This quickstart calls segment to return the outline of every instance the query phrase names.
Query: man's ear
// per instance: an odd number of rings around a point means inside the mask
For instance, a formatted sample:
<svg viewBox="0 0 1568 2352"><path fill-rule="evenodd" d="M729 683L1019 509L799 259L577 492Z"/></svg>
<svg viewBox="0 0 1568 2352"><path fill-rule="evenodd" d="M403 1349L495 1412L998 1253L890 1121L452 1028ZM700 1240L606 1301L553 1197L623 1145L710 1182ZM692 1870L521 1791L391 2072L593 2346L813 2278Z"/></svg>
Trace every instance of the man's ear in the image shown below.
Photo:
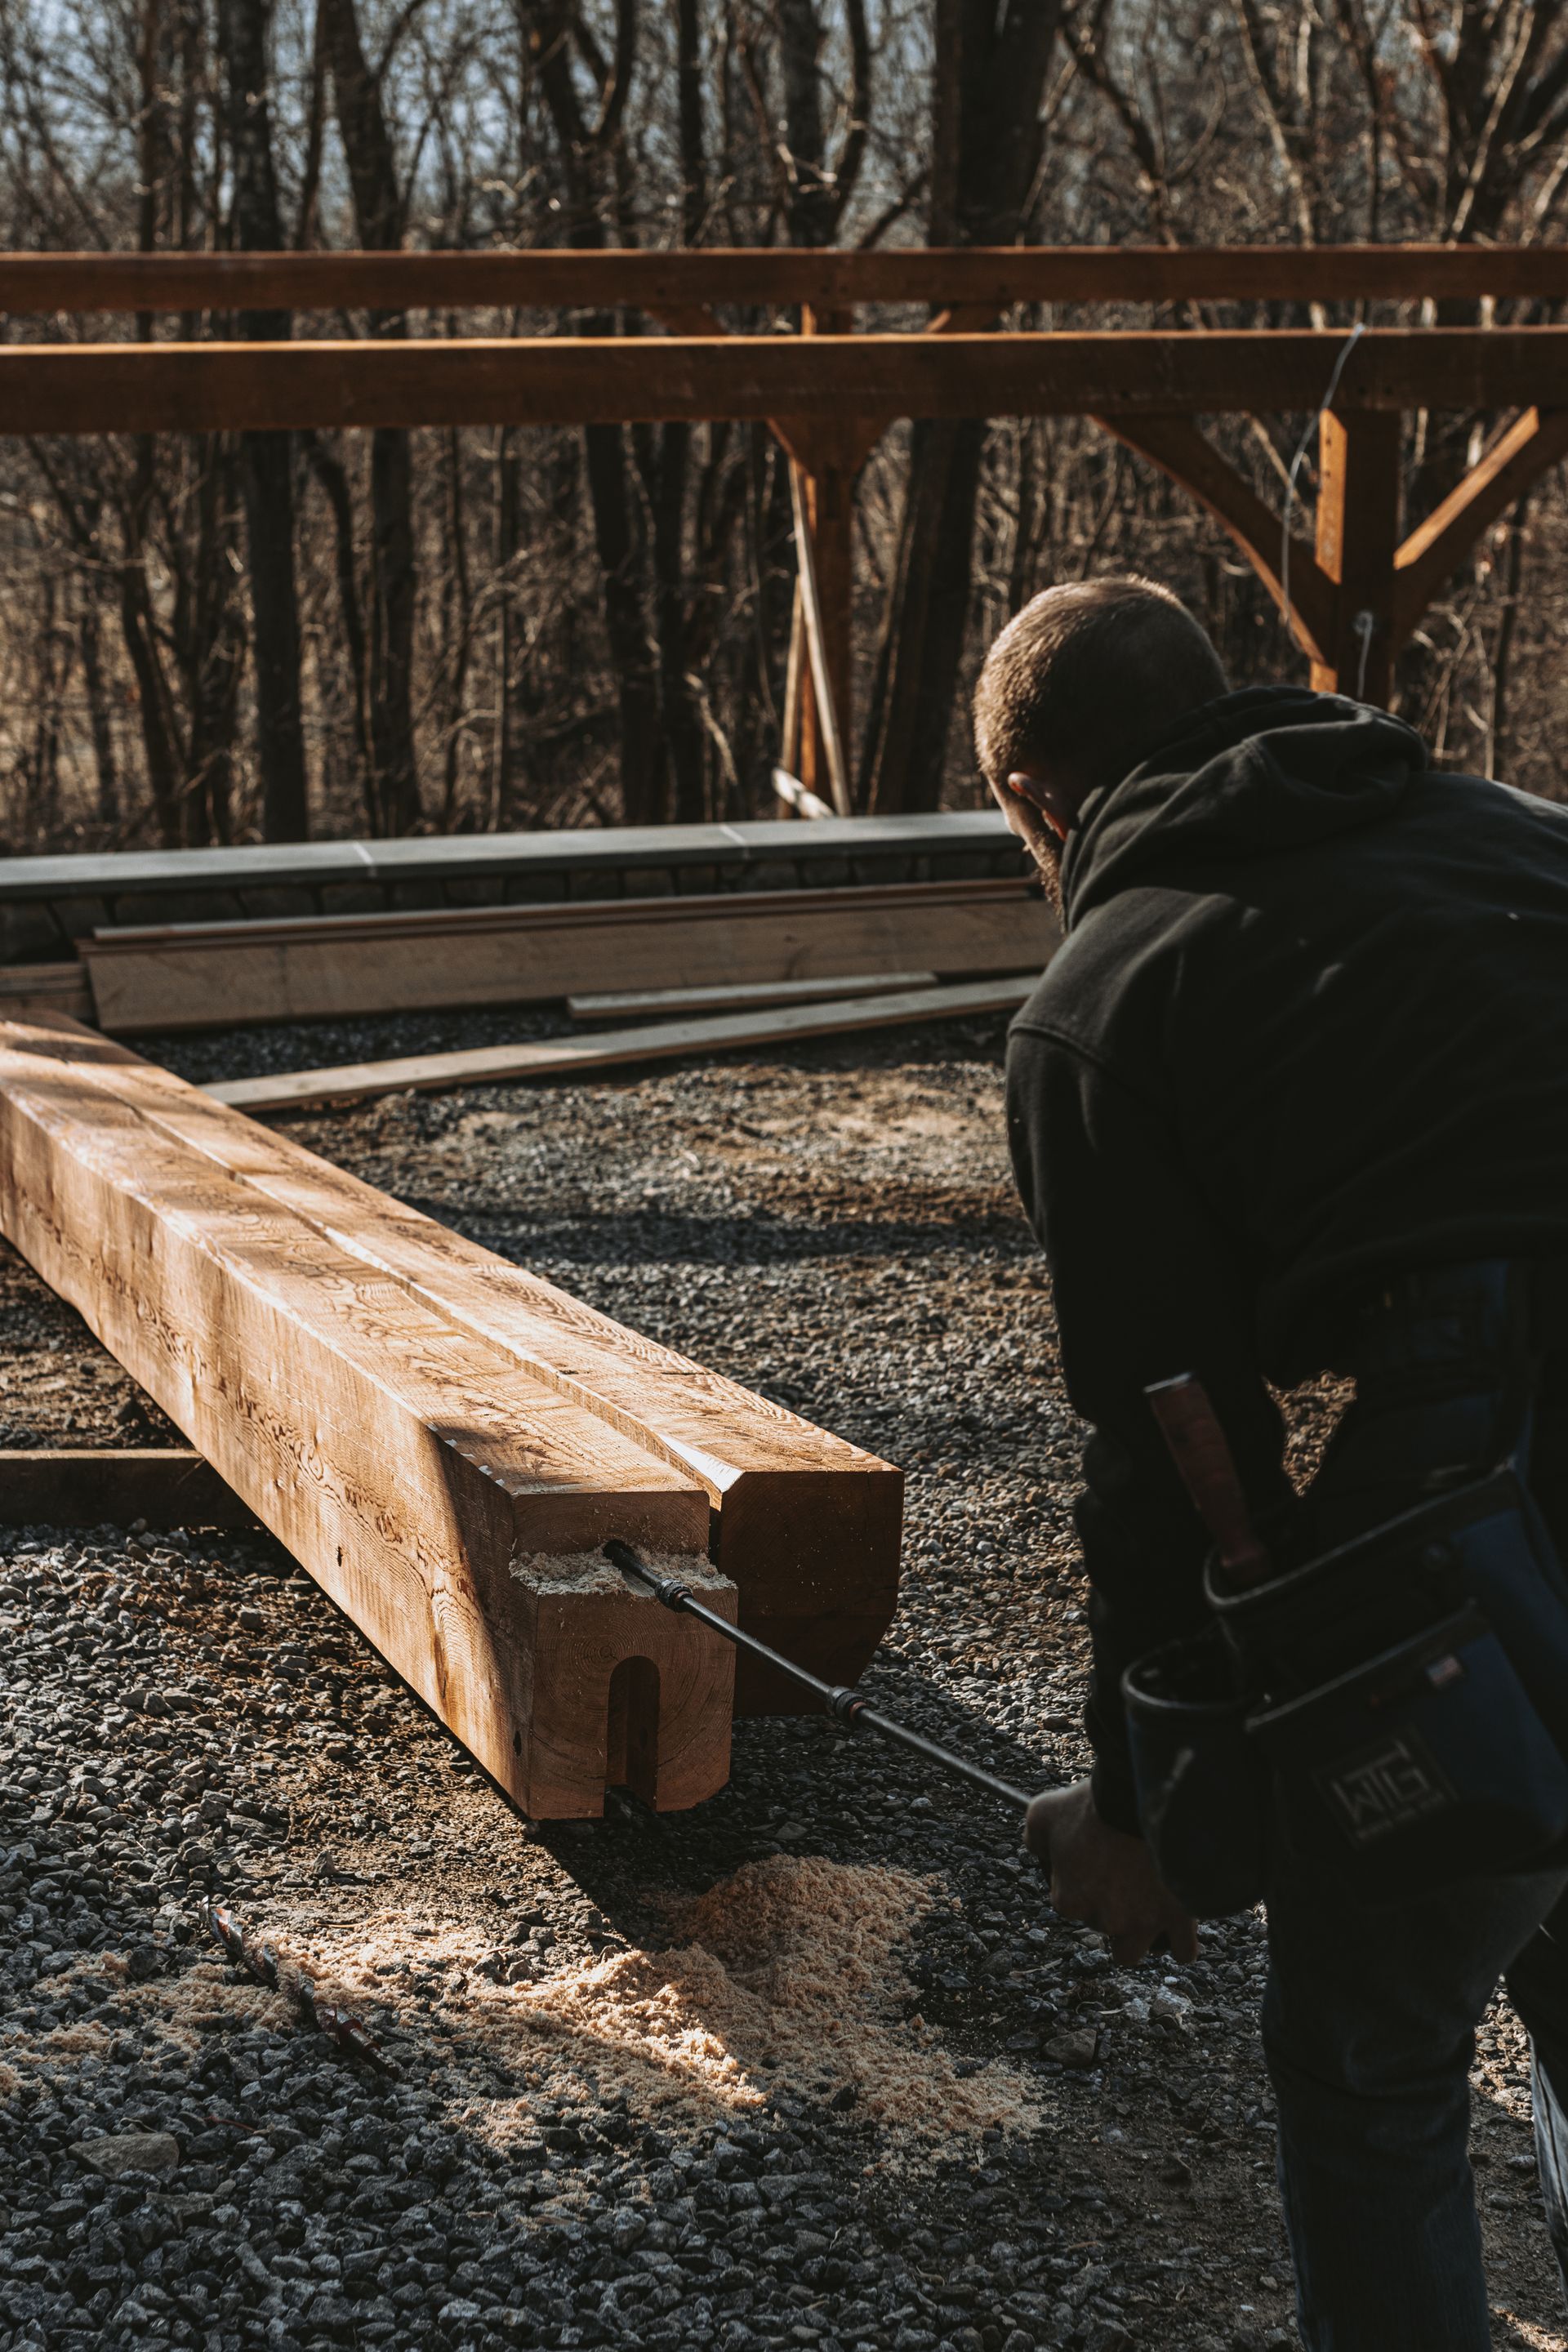
<svg viewBox="0 0 1568 2352"><path fill-rule="evenodd" d="M1064 843L1078 815L1079 796L1058 781L1030 771L1014 771L1006 778L1007 787L1015 795L1026 801L1037 810L1047 825Z"/></svg>

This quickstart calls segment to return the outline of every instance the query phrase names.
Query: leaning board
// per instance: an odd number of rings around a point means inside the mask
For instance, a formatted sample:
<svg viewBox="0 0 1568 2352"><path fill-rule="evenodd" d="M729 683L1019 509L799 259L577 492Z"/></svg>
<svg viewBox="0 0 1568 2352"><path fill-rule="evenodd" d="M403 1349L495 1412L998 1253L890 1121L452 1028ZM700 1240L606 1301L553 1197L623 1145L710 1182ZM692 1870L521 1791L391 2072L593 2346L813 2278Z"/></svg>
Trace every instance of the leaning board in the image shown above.
<svg viewBox="0 0 1568 2352"><path fill-rule="evenodd" d="M1044 899L1023 879L697 896L658 899L102 930L80 943L100 1027L115 1035L259 1021L353 1015L555 999L613 983L619 989L683 988L904 971L976 975L1043 967L1058 936Z"/></svg>

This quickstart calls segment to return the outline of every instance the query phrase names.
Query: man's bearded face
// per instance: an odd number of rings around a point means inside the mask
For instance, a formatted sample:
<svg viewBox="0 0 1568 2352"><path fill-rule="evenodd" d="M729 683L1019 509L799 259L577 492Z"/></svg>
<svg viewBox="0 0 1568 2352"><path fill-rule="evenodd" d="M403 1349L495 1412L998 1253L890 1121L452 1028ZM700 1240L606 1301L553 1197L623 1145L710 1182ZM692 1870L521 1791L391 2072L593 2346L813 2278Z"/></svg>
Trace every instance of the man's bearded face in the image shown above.
<svg viewBox="0 0 1568 2352"><path fill-rule="evenodd" d="M1065 844L1032 802L1009 784L993 785L993 793L1011 831L1026 847L1036 866L1047 899L1059 919L1065 919L1060 866Z"/></svg>

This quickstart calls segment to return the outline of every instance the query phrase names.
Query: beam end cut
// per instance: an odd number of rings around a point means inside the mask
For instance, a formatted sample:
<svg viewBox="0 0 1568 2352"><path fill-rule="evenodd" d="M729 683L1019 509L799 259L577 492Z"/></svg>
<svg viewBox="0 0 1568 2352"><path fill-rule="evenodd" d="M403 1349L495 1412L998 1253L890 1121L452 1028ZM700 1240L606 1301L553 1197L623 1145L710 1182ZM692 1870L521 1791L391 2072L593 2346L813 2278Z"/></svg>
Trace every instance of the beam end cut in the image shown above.
<svg viewBox="0 0 1568 2352"><path fill-rule="evenodd" d="M527 1789L525 1809L537 1820L602 1814L605 1787L624 1787L657 1811L684 1810L717 1794L729 1777L735 1653L722 1638L696 1621L672 1616L606 1562L601 1554L527 1555L512 1561L510 1573L521 1590L524 1624L523 1667L514 1704L514 1774ZM733 1622L738 1601L735 1586L699 1557L660 1553L658 1570L700 1589L706 1605ZM533 1674L535 1661L548 1661L548 1676Z"/></svg>

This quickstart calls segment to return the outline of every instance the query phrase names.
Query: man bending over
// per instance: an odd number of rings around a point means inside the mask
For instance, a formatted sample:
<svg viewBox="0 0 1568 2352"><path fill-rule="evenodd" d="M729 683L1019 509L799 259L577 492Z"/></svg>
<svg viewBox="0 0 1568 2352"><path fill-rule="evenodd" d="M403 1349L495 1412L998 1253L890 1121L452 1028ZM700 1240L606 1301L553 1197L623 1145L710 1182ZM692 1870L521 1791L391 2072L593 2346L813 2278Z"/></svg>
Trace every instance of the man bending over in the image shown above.
<svg viewBox="0 0 1568 2352"><path fill-rule="evenodd" d="M1011 1030L1007 1072L1009 1134L1020 1192L1051 1265L1068 1392L1089 1428L1077 1521L1091 1589L1090 1780L1036 1800L1027 1836L1050 1866L1056 1907L1102 1928L1124 1962L1165 1936L1179 1957L1194 1953L1194 1922L1162 1882L1141 1824L1120 1685L1130 1663L1208 1627L1205 1534L1144 1395L1149 1385L1195 1372L1222 1423L1254 1526L1272 1559L1309 1559L1488 1471L1529 1423L1529 1484L1559 1550L1568 1545L1568 813L1486 780L1434 772L1413 730L1382 711L1291 687L1230 691L1211 642L1181 604L1152 583L1117 577L1039 594L994 643L975 696L980 764L1065 915L1066 942ZM1380 1901L1295 1836L1277 1804L1259 1848L1271 1956L1263 2033L1279 2114L1279 2166L1305 2342L1316 2352L1482 2352L1490 2341L1467 2140L1472 2031L1502 1974L1532 2038L1542 2178L1560 2260L1568 2250L1563 2165L1568 2155L1568 1844L1551 1842L1497 1875L1495 1853L1452 1855L1439 1883ZM1269 1392L1331 1369L1356 1376L1356 1401L1300 1504L1283 1473L1281 1419Z"/></svg>

